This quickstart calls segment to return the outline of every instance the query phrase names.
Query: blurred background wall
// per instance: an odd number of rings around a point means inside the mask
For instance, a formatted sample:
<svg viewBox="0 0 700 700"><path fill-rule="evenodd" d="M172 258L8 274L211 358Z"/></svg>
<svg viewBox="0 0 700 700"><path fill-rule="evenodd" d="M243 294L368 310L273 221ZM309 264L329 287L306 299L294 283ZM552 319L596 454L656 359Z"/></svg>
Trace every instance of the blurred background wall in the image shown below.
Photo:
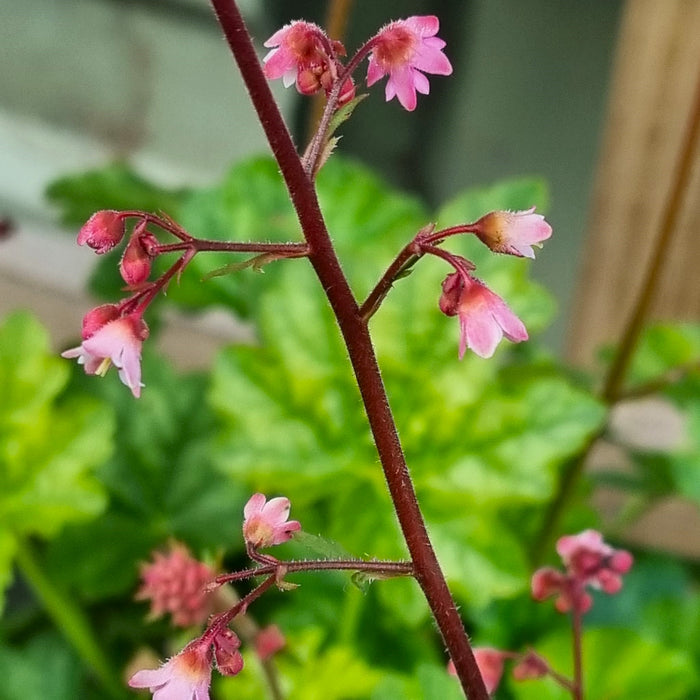
<svg viewBox="0 0 700 700"><path fill-rule="evenodd" d="M146 175L166 184L215 182L233 160L267 148L206 0L31 0L24 3L0 2L0 214L15 222L16 233L0 245L0 311L27 305L37 309L54 328L57 342L67 342L85 307L77 299L93 257L74 248L72 238L55 236L54 217L41 196L46 183L59 174L99 165L114 157L128 158ZM437 203L468 185L486 184L502 177L538 173L550 181L552 197L549 217L557 231L532 270L560 299L562 312L548 339L556 349L563 346L583 244L587 208L591 191L622 4L620 0L392 0L380 3L354 2L345 44L352 49L389 19L412 14L437 13L455 70L453 78L431 80L432 97L421 100L415 114L405 113L395 101L385 106L381 86L374 90L345 129L340 149L374 165L386 178ZM328 3L317 0L241 2L259 45L282 23L300 15L323 22ZM276 89L300 144L308 127L308 103L276 85ZM207 361L209 347L189 349L184 341L181 359L187 364ZM208 327L216 337L218 324Z"/></svg>

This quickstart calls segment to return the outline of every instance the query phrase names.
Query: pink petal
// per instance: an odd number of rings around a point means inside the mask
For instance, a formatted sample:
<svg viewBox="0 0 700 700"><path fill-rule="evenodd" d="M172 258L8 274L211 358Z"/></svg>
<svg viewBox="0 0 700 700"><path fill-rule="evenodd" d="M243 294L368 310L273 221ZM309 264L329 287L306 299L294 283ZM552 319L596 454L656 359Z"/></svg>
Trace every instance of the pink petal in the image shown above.
<svg viewBox="0 0 700 700"><path fill-rule="evenodd" d="M413 81L416 91L426 95L429 94L430 89L429 82L426 76L417 70L413 70Z"/></svg>
<svg viewBox="0 0 700 700"><path fill-rule="evenodd" d="M265 495L261 493L256 493L249 499L244 508L244 518L249 518L255 514L260 513L265 505L266 501Z"/></svg>
<svg viewBox="0 0 700 700"><path fill-rule="evenodd" d="M407 25L410 29L421 37L430 37L435 35L439 30L439 18L433 15L426 16L412 16L403 20L403 23Z"/></svg>
<svg viewBox="0 0 700 700"><path fill-rule="evenodd" d="M484 308L468 314L460 313L460 322L462 333L460 347L460 360L463 356L466 347L472 349L476 354L485 359L492 357L498 344L503 336L501 328L493 319L488 311Z"/></svg>
<svg viewBox="0 0 700 700"><path fill-rule="evenodd" d="M501 327L506 338L512 342L521 342L528 339L528 335L527 330L523 323L510 309L503 301L497 297L490 303L490 310L495 320Z"/></svg>
<svg viewBox="0 0 700 700"><path fill-rule="evenodd" d="M384 76L385 72L374 59L373 56L370 56L367 75L366 81L368 87L370 87Z"/></svg>
<svg viewBox="0 0 700 700"><path fill-rule="evenodd" d="M291 505L289 499L282 497L277 497L271 499L264 507L262 512L267 522L273 526L276 526L286 521L290 511Z"/></svg>

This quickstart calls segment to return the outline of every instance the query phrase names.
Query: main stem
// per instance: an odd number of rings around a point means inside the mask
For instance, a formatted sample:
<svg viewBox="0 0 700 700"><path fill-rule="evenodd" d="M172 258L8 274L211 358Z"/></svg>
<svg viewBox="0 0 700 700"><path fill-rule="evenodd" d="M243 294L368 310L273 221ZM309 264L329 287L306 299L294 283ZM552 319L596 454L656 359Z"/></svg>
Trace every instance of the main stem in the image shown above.
<svg viewBox="0 0 700 700"><path fill-rule="evenodd" d="M310 250L309 258L335 314L347 348L400 525L413 561L416 578L426 597L455 666L463 688L470 700L489 700L464 628L429 539L400 443L367 327L333 249L320 209L312 181L305 172L294 144L273 98L241 15L234 0L212 0L212 4L246 85L257 113L283 176Z"/></svg>

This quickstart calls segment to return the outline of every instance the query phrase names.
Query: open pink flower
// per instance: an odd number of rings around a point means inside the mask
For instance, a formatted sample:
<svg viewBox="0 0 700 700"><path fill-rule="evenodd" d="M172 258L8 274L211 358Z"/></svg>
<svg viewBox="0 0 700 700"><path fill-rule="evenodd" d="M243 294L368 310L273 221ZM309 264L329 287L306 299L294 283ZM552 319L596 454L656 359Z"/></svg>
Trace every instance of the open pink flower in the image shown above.
<svg viewBox="0 0 700 700"><path fill-rule="evenodd" d="M86 244L98 254L104 254L116 246L123 238L125 231L125 224L120 212L112 210L102 210L94 213L82 227L77 238L77 244L82 245Z"/></svg>
<svg viewBox="0 0 700 700"><path fill-rule="evenodd" d="M448 316L458 315L460 323L460 339L459 354L460 360L464 355L467 347L483 358L488 358L493 355L498 344L504 336L512 342L520 342L528 339L527 331L523 323L510 309L503 300L479 280L464 273L454 272L443 281L443 291L440 301L440 309Z"/></svg>
<svg viewBox="0 0 700 700"><path fill-rule="evenodd" d="M149 600L151 604L150 617L157 618L167 613L171 613L173 624L183 627L204 623L214 609L215 597L206 593L204 586L216 576L216 572L208 565L195 559L184 544L173 542L168 552L154 552L153 561L141 565L140 572L142 584L135 596L137 600Z"/></svg>
<svg viewBox="0 0 700 700"><path fill-rule="evenodd" d="M476 222L476 228L475 232L479 239L493 251L499 253L505 253L521 257L535 258L532 246L540 246L541 242L549 238L552 233L552 229L541 214L535 214L535 206L528 210L512 212L508 211L495 211L487 214Z"/></svg>
<svg viewBox="0 0 700 700"><path fill-rule="evenodd" d="M263 59L265 76L270 80L282 78L284 86L288 87L297 82L299 90L303 94L309 94L309 73L314 72L328 62L328 58L320 37L324 36L323 30L315 24L302 21L294 21L278 30L263 45L271 49ZM314 93L319 86L315 84Z"/></svg>
<svg viewBox="0 0 700 700"><path fill-rule="evenodd" d="M211 679L212 655L209 642L205 641L200 638L191 643L182 651L156 670L141 670L134 674L128 682L131 688L148 688L153 695L153 700L209 700L209 687Z"/></svg>
<svg viewBox="0 0 700 700"><path fill-rule="evenodd" d="M369 61L367 80L368 88L384 76L389 75L385 90L385 95L387 102L396 96L403 107L412 112L417 106L417 92L429 94L429 83L425 73L441 75L448 75L452 73L452 66L443 52L445 42L436 36L439 26L439 19L434 16L414 16L393 22L384 27L371 41L373 46Z"/></svg>
<svg viewBox="0 0 700 700"><path fill-rule="evenodd" d="M95 374L103 376L112 364L118 368L121 381L130 388L136 399L140 396L141 386L141 349L143 341L148 337L149 329L139 313L134 313L108 320L102 326L98 325L98 310L105 309L111 305L105 305L89 312L83 322L83 341L81 345L63 352L61 356L69 359L77 358L78 363L84 365L86 374ZM106 319L114 315L113 309L110 313L105 312L104 317Z"/></svg>
<svg viewBox="0 0 700 700"><path fill-rule="evenodd" d="M290 510L290 500L283 497L272 498L268 503L264 494L256 493L249 500L244 509L243 535L247 544L255 549L280 544L289 540L295 532L301 529L299 521L287 521Z"/></svg>

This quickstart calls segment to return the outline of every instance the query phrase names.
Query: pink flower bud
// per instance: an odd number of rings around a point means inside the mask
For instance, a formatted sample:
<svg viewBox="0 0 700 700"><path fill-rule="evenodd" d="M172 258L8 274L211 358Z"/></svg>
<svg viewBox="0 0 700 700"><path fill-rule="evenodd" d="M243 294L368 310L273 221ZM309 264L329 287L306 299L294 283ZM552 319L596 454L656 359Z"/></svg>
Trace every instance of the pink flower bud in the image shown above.
<svg viewBox="0 0 700 700"><path fill-rule="evenodd" d="M512 212L506 211L496 211L485 215L475 225L475 232L479 239L493 251L499 253L504 253L522 257L535 258L532 246L541 247L541 242L549 238L552 233L552 227L545 221L543 216L535 213L535 206L528 210Z"/></svg>
<svg viewBox="0 0 700 700"><path fill-rule="evenodd" d="M243 533L246 543L255 549L267 547L285 542L292 538L293 533L301 529L299 521L287 521L290 510L290 503L288 499L281 497L274 498L267 502L263 494L257 493L250 498L244 509L244 516Z"/></svg>
<svg viewBox="0 0 700 700"><path fill-rule="evenodd" d="M233 676L239 673L245 664L239 651L240 641L233 631L226 629L217 634L214 638L213 642L214 650L214 655L218 671L223 675L228 676Z"/></svg>
<svg viewBox="0 0 700 700"><path fill-rule="evenodd" d="M131 287L137 287L147 280L150 275L152 260L144 244L145 239L154 237L145 230L146 222L142 221L135 228L125 249L121 259L119 267L121 275L125 282Z"/></svg>
<svg viewBox="0 0 700 700"><path fill-rule="evenodd" d="M478 667L487 690L489 694L494 693L499 684L503 674L505 657L503 653L496 649L484 647L474 649L474 656Z"/></svg>
<svg viewBox="0 0 700 700"><path fill-rule="evenodd" d="M122 239L125 233L125 224L120 212L111 210L102 210L93 214L80 230L77 240L78 245L86 244L98 254L104 254L116 246Z"/></svg>
<svg viewBox="0 0 700 700"><path fill-rule="evenodd" d="M547 662L534 651L528 651L513 668L512 672L514 680L519 681L542 678L548 675L550 670Z"/></svg>
<svg viewBox="0 0 700 700"><path fill-rule="evenodd" d="M286 643L285 637L277 626L273 624L262 629L257 635L255 639L255 650L259 658L263 661L268 659L285 647Z"/></svg>

